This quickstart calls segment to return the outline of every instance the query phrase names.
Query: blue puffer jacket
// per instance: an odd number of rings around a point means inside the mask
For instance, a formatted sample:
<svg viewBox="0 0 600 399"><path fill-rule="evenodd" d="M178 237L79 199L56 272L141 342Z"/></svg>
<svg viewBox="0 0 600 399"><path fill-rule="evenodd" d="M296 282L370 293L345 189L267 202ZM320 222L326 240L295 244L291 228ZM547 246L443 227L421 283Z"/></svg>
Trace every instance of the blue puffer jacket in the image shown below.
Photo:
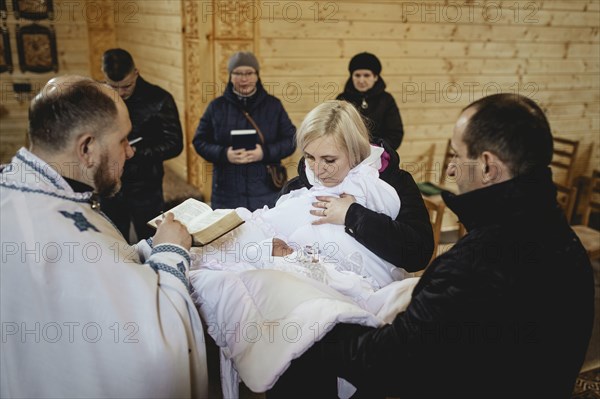
<svg viewBox="0 0 600 399"><path fill-rule="evenodd" d="M213 176L211 202L212 209L245 207L253 211L266 205L273 207L279 193L269 185L269 178L265 165L279 162L294 152L296 128L292 123L280 100L268 94L259 80L257 84L257 92L247 102L247 108L244 108L242 103L233 90L233 86L230 81L224 94L210 103L200 121L193 140L193 144L198 154L213 164ZM247 110L264 135L265 143L263 147L264 157L261 162L240 165L230 163L227 158L227 150L231 143L231 130L240 129L254 129L243 113L243 109Z"/></svg>

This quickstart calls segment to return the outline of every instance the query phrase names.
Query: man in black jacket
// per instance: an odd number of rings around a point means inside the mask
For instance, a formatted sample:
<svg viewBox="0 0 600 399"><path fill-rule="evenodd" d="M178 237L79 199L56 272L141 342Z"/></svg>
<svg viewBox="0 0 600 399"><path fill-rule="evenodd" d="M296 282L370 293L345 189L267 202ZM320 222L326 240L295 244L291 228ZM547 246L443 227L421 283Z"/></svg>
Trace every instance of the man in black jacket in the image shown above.
<svg viewBox="0 0 600 399"><path fill-rule="evenodd" d="M560 397L569 398L585 355L592 328L594 291L591 267L584 248L569 226L556 200L556 191L549 166L552 156L552 139L548 122L541 109L531 100L515 94L498 94L478 100L464 109L457 122L451 142L456 155L448 169L448 175L457 181L460 195L442 193L445 201L469 231L453 248L432 262L415 288L408 308L397 316L392 324L376 328L345 324L336 326L326 337L293 363L267 397L336 397L335 376L343 377L359 389L356 397L398 396L404 398Z"/></svg>
<svg viewBox="0 0 600 399"><path fill-rule="evenodd" d="M183 136L177 108L173 98L167 91L144 80L140 75L131 56L127 51L118 48L106 51L103 56L102 70L108 84L116 90L127 106L132 124L132 131L128 137L129 141L140 140L132 144L136 154L126 162L122 178L122 190L112 198L102 198L102 209L112 220L128 241L131 221L139 240L152 236L155 232L145 224L162 211L164 203L162 181L164 173L163 161L176 157L183 151Z"/></svg>

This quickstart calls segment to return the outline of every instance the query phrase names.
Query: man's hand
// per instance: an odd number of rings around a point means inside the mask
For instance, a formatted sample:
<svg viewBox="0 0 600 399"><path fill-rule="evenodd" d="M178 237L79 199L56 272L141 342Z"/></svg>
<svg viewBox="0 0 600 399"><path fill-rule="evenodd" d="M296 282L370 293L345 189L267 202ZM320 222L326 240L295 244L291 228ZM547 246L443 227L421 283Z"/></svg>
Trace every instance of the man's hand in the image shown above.
<svg viewBox="0 0 600 399"><path fill-rule="evenodd" d="M186 227L178 221L174 219L174 215L168 212L162 220L157 221L157 231L153 238L153 243L155 246L159 244L174 244L179 245L190 251L192 242L192 238Z"/></svg>
<svg viewBox="0 0 600 399"><path fill-rule="evenodd" d="M356 201L354 196L345 193L340 196L340 198L328 196L316 196L317 202L312 203L312 206L319 209L309 211L313 215L321 217L312 223L314 225L324 224L328 223L341 225L345 225L345 218L350 205Z"/></svg>

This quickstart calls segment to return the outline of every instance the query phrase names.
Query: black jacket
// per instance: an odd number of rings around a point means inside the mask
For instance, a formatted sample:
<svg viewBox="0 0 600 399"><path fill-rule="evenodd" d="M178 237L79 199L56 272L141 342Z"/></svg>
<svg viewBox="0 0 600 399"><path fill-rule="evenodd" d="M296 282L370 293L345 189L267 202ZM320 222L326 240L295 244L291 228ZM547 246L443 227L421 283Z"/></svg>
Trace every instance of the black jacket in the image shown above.
<svg viewBox="0 0 600 399"><path fill-rule="evenodd" d="M360 92L355 89L351 78L349 78L344 88L344 92L338 95L336 99L348 101L353 104L362 115L367 118L366 122L373 141L375 138L383 138L393 149L397 149L401 144L404 134L402 121L398 107L392 95L385 91L386 84L380 75L373 87L366 92ZM362 107L364 102L366 108Z"/></svg>
<svg viewBox="0 0 600 399"><path fill-rule="evenodd" d="M174 99L167 91L146 81L140 76L137 81L134 93L125 101L132 124L132 130L127 139L131 140L142 136L143 140L134 145L135 149L135 155L125 163L122 179L123 183L122 192L127 196L131 195L144 197L150 190L159 190L162 194L162 179L164 174L163 161L176 157L183 151L183 136L177 108Z"/></svg>
<svg viewBox="0 0 600 399"><path fill-rule="evenodd" d="M256 94L247 99L245 106L233 91L233 84L229 82L223 95L212 101L201 118L193 140L193 144L198 154L208 161L213 163L213 173L211 205L214 209L244 207L252 211L265 205L274 206L278 191L270 186L266 169L266 164L277 163L294 152L295 148L294 134L296 130L283 106L281 101L267 93L258 80ZM254 129L242 112L244 109L248 112L264 135L265 143L262 147L265 158L259 162L239 165L230 163L227 158L227 149L231 144L231 129Z"/></svg>
<svg viewBox="0 0 600 399"><path fill-rule="evenodd" d="M339 376L346 378L368 397L385 394L405 398L468 397L569 398L586 352L591 333L594 314L594 285L590 262L582 245L569 226L556 201L556 191L548 168L509 181L457 196L444 193L444 198L469 231L453 248L432 262L415 288L411 302L406 311L398 315L392 324L376 329L350 325L338 325L326 339L331 345L315 346L326 351L324 359L336 359L323 367L337 370Z"/></svg>
<svg viewBox="0 0 600 399"><path fill-rule="evenodd" d="M401 207L398 215L394 221L388 216L368 209L357 203L352 204L347 212L345 222L346 232L371 251L385 260L410 272L421 270L427 265L433 252L433 235L430 220L419 190L412 176L407 172L399 168L399 155L380 139L375 142L383 147L390 156L388 165L384 171L380 173L380 178L392 186L397 192L401 201ZM298 176L291 180L282 190L282 194L304 187L311 188L310 184L306 178L304 162L303 158L299 161Z"/></svg>

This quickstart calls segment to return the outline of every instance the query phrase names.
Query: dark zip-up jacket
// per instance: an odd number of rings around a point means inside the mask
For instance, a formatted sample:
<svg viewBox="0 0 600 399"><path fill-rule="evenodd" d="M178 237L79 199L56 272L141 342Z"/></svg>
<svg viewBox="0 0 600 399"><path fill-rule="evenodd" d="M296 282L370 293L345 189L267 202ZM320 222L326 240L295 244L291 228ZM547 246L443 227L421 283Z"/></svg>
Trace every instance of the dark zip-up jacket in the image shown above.
<svg viewBox="0 0 600 399"><path fill-rule="evenodd" d="M149 83L140 76L137 80L134 93L125 101L133 128L128 137L129 141L142 136L143 140L135 144L135 155L125 163L122 179L123 184L122 191L126 196L132 196L143 199L151 190L159 190L162 194L162 179L164 174L163 161L176 157L183 151L183 136L177 108L172 95L158 86Z"/></svg>
<svg viewBox="0 0 600 399"><path fill-rule="evenodd" d="M408 309L396 317L392 324L376 329L346 324L337 326L312 352L318 352L321 367L359 387L362 397L395 396L406 398L569 398L584 359L591 334L594 315L594 284L591 266L585 250L567 222L556 200L556 191L549 168L545 168L502 183L456 196L445 192L443 196L447 204L458 216L469 232L449 250L433 261L415 288Z"/></svg>
<svg viewBox="0 0 600 399"><path fill-rule="evenodd" d="M208 161L213 163L213 175L211 201L212 209L244 207L252 211L265 205L274 206L278 191L270 186L266 169L267 164L277 163L294 152L295 148L294 137L296 130L280 100L268 94L258 80L256 93L248 99L246 108L233 91L233 84L229 82L223 96L218 97L210 103L200 121L193 140L193 144L198 154ZM262 146L264 157L262 161L248 164L231 164L227 158L227 148L232 145L231 130L244 129L254 129L243 113L244 109L248 112L263 133L265 142Z"/></svg>

